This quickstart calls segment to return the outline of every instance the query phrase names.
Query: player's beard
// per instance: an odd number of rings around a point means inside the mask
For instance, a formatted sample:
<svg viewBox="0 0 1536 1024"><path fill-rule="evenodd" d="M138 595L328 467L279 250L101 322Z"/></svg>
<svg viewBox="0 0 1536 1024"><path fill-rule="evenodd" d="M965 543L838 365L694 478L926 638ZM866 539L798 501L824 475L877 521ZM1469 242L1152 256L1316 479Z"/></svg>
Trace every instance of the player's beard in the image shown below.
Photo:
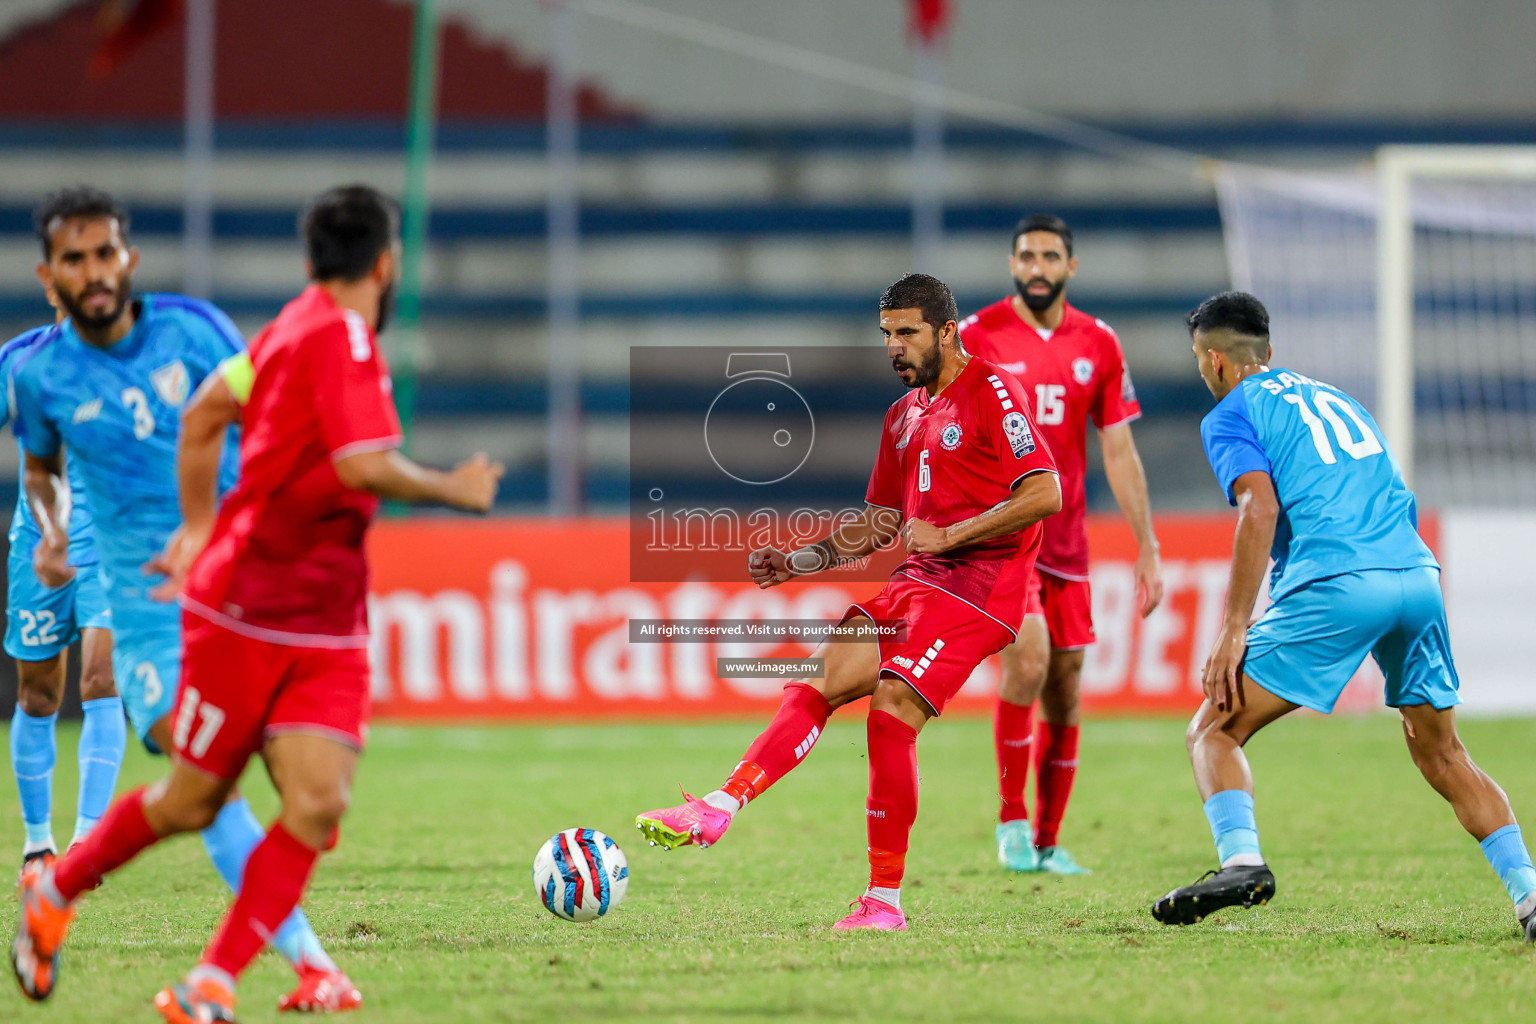
<svg viewBox="0 0 1536 1024"><path fill-rule="evenodd" d="M926 387L937 379L942 371L943 361L940 343L935 342L931 350L917 362L908 362L904 360L893 360L893 367L899 373L909 367L915 371L913 380L909 383L902 380L910 388Z"/></svg>
<svg viewBox="0 0 1536 1024"><path fill-rule="evenodd" d="M1043 277L1037 277L1024 281L1015 278L1016 289L1025 305L1034 313L1043 313L1054 304L1066 286L1066 278L1053 284ZM1050 285L1050 290L1043 294L1031 293L1028 287L1038 282Z"/></svg>
<svg viewBox="0 0 1536 1024"><path fill-rule="evenodd" d="M106 312L94 315L87 313L82 302L90 287L78 297L70 294L66 290L55 285L54 292L69 318L80 328L89 331L100 331L110 327L119 319L130 299L131 293L130 280L126 274L116 282L116 302Z"/></svg>
<svg viewBox="0 0 1536 1024"><path fill-rule="evenodd" d="M395 309L396 296L395 291L395 284L392 282L383 288L380 294L375 327L375 336L382 334L392 319Z"/></svg>

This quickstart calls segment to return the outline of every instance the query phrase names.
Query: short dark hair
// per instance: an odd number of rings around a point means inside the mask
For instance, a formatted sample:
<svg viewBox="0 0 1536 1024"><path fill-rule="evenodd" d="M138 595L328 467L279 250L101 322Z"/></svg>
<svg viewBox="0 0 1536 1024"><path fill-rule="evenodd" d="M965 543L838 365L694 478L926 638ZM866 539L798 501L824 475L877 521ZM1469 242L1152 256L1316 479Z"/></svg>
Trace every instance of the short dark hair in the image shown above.
<svg viewBox="0 0 1536 1024"><path fill-rule="evenodd" d="M1269 314L1261 301L1251 294L1238 291L1226 291L1207 298L1186 316L1186 324L1191 334L1198 330L1207 332L1220 329L1225 329L1242 336L1268 343L1270 328Z"/></svg>
<svg viewBox="0 0 1536 1024"><path fill-rule="evenodd" d="M1057 234L1063 240L1068 258L1073 257L1074 243L1072 231L1065 221L1058 216L1047 214L1036 214L1021 219L1014 227L1011 244L1010 253L1016 253L1019 238L1028 233L1036 231L1043 231Z"/></svg>
<svg viewBox="0 0 1536 1024"><path fill-rule="evenodd" d="M920 273L910 273L888 287L880 297L878 307L881 311L914 308L920 310L923 320L932 326L937 334L946 322L958 320L958 309L956 301L949 287L933 276Z"/></svg>
<svg viewBox="0 0 1536 1024"><path fill-rule="evenodd" d="M331 189L316 197L300 216L299 228L309 262L311 279L319 281L333 280L356 281L370 272L381 253L392 245L399 232L400 208L395 200L371 186L356 184Z"/></svg>
<svg viewBox="0 0 1536 1024"><path fill-rule="evenodd" d="M96 219L116 219L120 233L126 239L130 223L129 214L111 195L99 189L85 185L74 185L48 193L34 210L33 218L34 228L45 259L51 258L51 233L57 222L79 218Z"/></svg>

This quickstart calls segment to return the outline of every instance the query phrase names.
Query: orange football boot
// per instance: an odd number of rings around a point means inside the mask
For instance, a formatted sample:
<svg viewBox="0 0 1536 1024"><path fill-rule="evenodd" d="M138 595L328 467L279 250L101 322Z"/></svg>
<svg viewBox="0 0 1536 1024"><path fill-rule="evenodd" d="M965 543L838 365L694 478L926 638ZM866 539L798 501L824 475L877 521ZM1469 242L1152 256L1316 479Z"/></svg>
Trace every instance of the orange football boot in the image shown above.
<svg viewBox="0 0 1536 1024"><path fill-rule="evenodd" d="M59 906L40 892L41 881L52 878L52 861L38 858L29 862L24 869L18 888L21 914L17 935L11 948L11 962L14 974L24 994L33 1001L43 1001L52 993L57 977L58 955L75 914L72 905Z"/></svg>

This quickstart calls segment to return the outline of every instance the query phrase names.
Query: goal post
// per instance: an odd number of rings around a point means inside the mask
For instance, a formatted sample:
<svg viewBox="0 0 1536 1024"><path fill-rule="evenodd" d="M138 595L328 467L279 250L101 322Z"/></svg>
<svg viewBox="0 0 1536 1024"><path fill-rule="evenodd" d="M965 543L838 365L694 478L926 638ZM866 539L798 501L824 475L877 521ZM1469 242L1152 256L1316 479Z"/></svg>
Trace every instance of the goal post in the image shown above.
<svg viewBox="0 0 1536 1024"><path fill-rule="evenodd" d="M1378 205L1376 270L1378 422L1410 485L1413 481L1415 446L1415 370L1414 347L1415 297L1414 254L1414 183L1416 179L1467 180L1536 180L1536 147L1430 146L1384 146L1376 153L1376 176Z"/></svg>
<svg viewBox="0 0 1536 1024"><path fill-rule="evenodd" d="M1219 164L1215 176L1233 286L1255 293L1269 306L1276 363L1338 384L1370 408L1416 491L1431 506L1536 506L1536 146L1387 146L1368 164L1302 169Z"/></svg>

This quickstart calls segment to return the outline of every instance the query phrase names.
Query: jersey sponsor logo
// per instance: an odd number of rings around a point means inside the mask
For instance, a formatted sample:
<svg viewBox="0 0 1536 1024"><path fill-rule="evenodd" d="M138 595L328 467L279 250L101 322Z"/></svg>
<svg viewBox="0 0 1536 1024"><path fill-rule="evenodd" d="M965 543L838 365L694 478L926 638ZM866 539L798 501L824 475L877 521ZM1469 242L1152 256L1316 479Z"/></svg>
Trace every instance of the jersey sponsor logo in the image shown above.
<svg viewBox="0 0 1536 1024"><path fill-rule="evenodd" d="M1020 412L1011 412L1004 417L1003 422L1004 431L1016 458L1022 458L1036 450L1036 445L1026 417Z"/></svg>
<svg viewBox="0 0 1536 1024"><path fill-rule="evenodd" d="M177 359L152 371L150 375L152 385L157 394L165 404L174 407L182 406L190 395L190 376L183 362Z"/></svg>
<svg viewBox="0 0 1536 1024"><path fill-rule="evenodd" d="M1080 356L1072 361L1071 368L1074 379L1081 385L1086 385L1091 381L1094 371L1094 366L1091 360Z"/></svg>
<svg viewBox="0 0 1536 1024"><path fill-rule="evenodd" d="M1121 393L1122 400L1127 403L1132 403L1137 400L1136 393L1129 370L1127 367L1123 372L1122 376Z"/></svg>
<svg viewBox="0 0 1536 1024"><path fill-rule="evenodd" d="M1023 361L1016 361L1018 362L1002 363L997 364L999 368L1012 374L1021 374L1025 372L1027 364Z"/></svg>
<svg viewBox="0 0 1536 1024"><path fill-rule="evenodd" d="M78 425L99 419L103 409L103 402L101 398L96 398L78 405L73 414L72 420L73 424Z"/></svg>
<svg viewBox="0 0 1536 1024"><path fill-rule="evenodd" d="M911 439L911 433L909 429L894 446L896 450L901 450L907 447Z"/></svg>
<svg viewBox="0 0 1536 1024"><path fill-rule="evenodd" d="M942 448L947 451L952 451L958 448L962 441L962 431L957 423L950 423L941 431L940 440Z"/></svg>

